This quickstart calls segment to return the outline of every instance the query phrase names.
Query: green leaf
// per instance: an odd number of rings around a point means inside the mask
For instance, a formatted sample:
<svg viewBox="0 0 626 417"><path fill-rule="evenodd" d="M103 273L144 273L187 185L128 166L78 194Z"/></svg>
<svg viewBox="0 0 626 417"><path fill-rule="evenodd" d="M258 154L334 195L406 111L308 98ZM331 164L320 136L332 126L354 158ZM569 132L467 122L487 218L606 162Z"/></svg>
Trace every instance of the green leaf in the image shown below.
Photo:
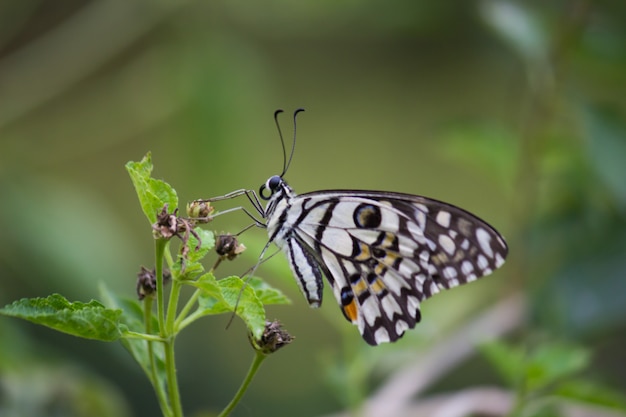
<svg viewBox="0 0 626 417"><path fill-rule="evenodd" d="M143 211L151 224L156 221L157 213L161 211L166 203L171 211L178 207L178 198L176 192L170 185L163 181L155 179L150 176L153 169L151 158L151 154L147 153L145 157L139 162L133 162L131 161L126 164L126 168L134 185L137 194Z"/></svg>
<svg viewBox="0 0 626 417"><path fill-rule="evenodd" d="M183 259L179 252L179 254L175 263L171 267L171 271L174 277L181 280L190 280L195 278L204 272L204 267L200 261L204 258L211 248L213 248L215 244L215 240L214 233L197 227L193 230L197 233L201 240L200 248L196 250L199 241L190 233L187 244L189 249L185 263L185 268L183 273L182 268Z"/></svg>
<svg viewBox="0 0 626 417"><path fill-rule="evenodd" d="M563 378L571 375L582 370L588 366L590 358L590 354L586 349L576 346L559 343L550 343L539 346L528 358L526 370L527 386L530 390L543 388L558 381Z"/></svg>
<svg viewBox="0 0 626 417"><path fill-rule="evenodd" d="M514 347L498 341L494 341L489 343L481 345L479 349L484 356L507 383L512 387L516 387L523 378L525 367L525 353L522 349Z"/></svg>
<svg viewBox="0 0 626 417"><path fill-rule="evenodd" d="M188 257L188 262L195 262L199 261L205 257L210 249L212 249L215 245L215 237L213 232L198 227L193 230L197 233L201 240L201 244L200 248L196 251L195 249L198 242L194 235L190 235L189 242L190 251Z"/></svg>
<svg viewBox="0 0 626 417"><path fill-rule="evenodd" d="M596 382L585 380L571 380L563 383L558 386L554 393L556 395L564 398L571 399L593 405L616 409L626 412L626 397L623 393L602 385Z"/></svg>
<svg viewBox="0 0 626 417"><path fill-rule="evenodd" d="M516 387L521 381L529 391L543 389L562 380L562 379L582 370L588 366L590 357L589 352L583 348L562 343L545 343L537 347L528 354L522 348L510 346L500 342L493 342L482 346L480 350L511 386Z"/></svg>
<svg viewBox="0 0 626 417"><path fill-rule="evenodd" d="M101 296L104 302L108 307L123 310L122 322L130 330L137 332L144 333L145 329L143 307L137 300L132 300L119 297L110 291L105 284L100 283L99 287ZM133 338L127 338L122 334L120 341L145 372L149 379L152 378L150 370L150 361L148 351L148 342L144 340ZM153 343L153 350L155 355L157 367L157 375L161 384L165 383L164 349L162 343ZM155 316L151 314L153 333L158 334L158 322Z"/></svg>
<svg viewBox="0 0 626 417"><path fill-rule="evenodd" d="M203 293L198 300L199 305L198 310L203 315L208 315L225 313L235 311L236 305L236 315L240 317L246 324L248 328L255 338L259 339L261 337L265 327L265 313L263 305L257 296L254 289L249 285L245 285L241 278L235 276L222 279L218 281L210 274L205 274L198 281L190 282L190 284L202 289Z"/></svg>
<svg viewBox="0 0 626 417"><path fill-rule="evenodd" d="M291 304L291 300L279 290L271 286L266 282L260 278L256 277L253 277L248 280L248 285L252 287L255 291L256 295L263 305L276 304Z"/></svg>
<svg viewBox="0 0 626 417"><path fill-rule="evenodd" d="M22 318L31 322L49 327L58 331L85 338L106 341L113 341L119 339L121 335L120 317L123 312L118 309L114 310L105 308L102 304L97 301L93 300L88 303L76 302L70 302L59 294L53 294L45 298L21 299L0 309L0 314L8 316Z"/></svg>

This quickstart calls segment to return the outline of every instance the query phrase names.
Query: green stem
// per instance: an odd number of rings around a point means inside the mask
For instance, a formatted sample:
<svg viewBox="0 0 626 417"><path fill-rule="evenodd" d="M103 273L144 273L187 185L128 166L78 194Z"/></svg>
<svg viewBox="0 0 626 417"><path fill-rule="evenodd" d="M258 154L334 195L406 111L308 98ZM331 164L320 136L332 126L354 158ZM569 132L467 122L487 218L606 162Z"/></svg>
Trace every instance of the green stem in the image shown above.
<svg viewBox="0 0 626 417"><path fill-rule="evenodd" d="M185 305L181 310L179 314L174 323L174 331L177 332L182 329L181 324L187 317L191 309L192 309L200 295L201 291L202 290L196 289Z"/></svg>
<svg viewBox="0 0 626 417"><path fill-rule="evenodd" d="M163 259L165 254L169 263L171 258L166 250L167 241L161 239L157 239L155 245L155 259L156 263L155 267L157 288L157 315L159 326L159 334L165 341L163 342L165 354L166 381L169 397L168 415L174 417L183 417L182 408L177 381L174 348L174 343L175 335L173 332L173 326L181 285L178 280L173 279L168 306L168 314L166 323L164 290L163 275ZM151 367L156 370L154 362ZM159 386L158 390L163 389Z"/></svg>
<svg viewBox="0 0 626 417"><path fill-rule="evenodd" d="M180 331L186 327L191 324L199 318L203 316L203 313L196 310L196 311L180 321L180 323L178 323L176 327L177 331Z"/></svg>
<svg viewBox="0 0 626 417"><path fill-rule="evenodd" d="M170 294L167 312L165 325L166 331L168 335L174 335L174 325L180 292L182 287L181 282L177 279L172 279L172 286Z"/></svg>
<svg viewBox="0 0 626 417"><path fill-rule="evenodd" d="M154 388L162 411L165 416L171 416L171 409L166 398L163 385L161 385L157 375L157 370L156 361L154 353L153 340L146 338L148 347L148 353L150 364L150 376ZM141 336L152 336L152 297L147 297L144 301L144 317L145 329L147 334ZM158 337L158 341L163 342L162 338ZM130 335L136 332L129 332Z"/></svg>
<svg viewBox="0 0 626 417"><path fill-rule="evenodd" d="M156 342L164 342L165 340L159 336L150 334L131 331L126 331L123 335L124 338L135 339L142 339L147 341Z"/></svg>
<svg viewBox="0 0 626 417"><path fill-rule="evenodd" d="M157 316L159 327L159 333L162 338L166 339L165 318L164 295L163 270L163 258L166 246L167 246L167 241L163 239L155 239L155 270L157 289Z"/></svg>
<svg viewBox="0 0 626 417"><path fill-rule="evenodd" d="M167 383L169 391L169 396L170 404L172 407L173 413L173 417L183 417L182 407L179 392L175 365L174 344L173 338L164 343L165 353L165 364L167 375Z"/></svg>
<svg viewBox="0 0 626 417"><path fill-rule="evenodd" d="M177 306L181 288L181 284L179 280L174 279L172 283L172 287L168 304L167 315L165 326L166 332L169 336L168 340L164 342L165 354L165 363L167 374L167 383L169 391L170 404L172 406L175 417L182 417L182 408L180 400L175 363L174 344L175 337L174 326L174 321L176 314Z"/></svg>
<svg viewBox="0 0 626 417"><path fill-rule="evenodd" d="M242 398L253 378L257 372L263 360L268 356L256 350L256 354L246 376L239 389L231 401L224 410L220 413L218 417L225 417L229 415L234 409L238 403Z"/></svg>

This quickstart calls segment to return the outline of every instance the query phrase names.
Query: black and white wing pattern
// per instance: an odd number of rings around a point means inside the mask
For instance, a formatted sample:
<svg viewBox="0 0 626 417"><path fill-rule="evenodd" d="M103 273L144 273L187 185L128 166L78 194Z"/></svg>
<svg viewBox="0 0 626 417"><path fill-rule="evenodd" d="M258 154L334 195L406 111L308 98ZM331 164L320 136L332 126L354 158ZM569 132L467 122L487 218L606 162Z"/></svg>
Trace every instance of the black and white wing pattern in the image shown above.
<svg viewBox="0 0 626 417"><path fill-rule="evenodd" d="M490 273L504 263L508 250L505 241L495 229L469 212L449 204L419 196L388 192L345 190L321 191L297 195L280 176L272 176L261 189L261 197L269 200L264 213L270 239L284 251L302 292L312 307L321 305L323 285L322 274L326 277L347 320L356 325L365 341L371 345L395 341L421 320L420 303L440 291L473 281ZM268 189L271 195L264 197L263 191Z"/></svg>

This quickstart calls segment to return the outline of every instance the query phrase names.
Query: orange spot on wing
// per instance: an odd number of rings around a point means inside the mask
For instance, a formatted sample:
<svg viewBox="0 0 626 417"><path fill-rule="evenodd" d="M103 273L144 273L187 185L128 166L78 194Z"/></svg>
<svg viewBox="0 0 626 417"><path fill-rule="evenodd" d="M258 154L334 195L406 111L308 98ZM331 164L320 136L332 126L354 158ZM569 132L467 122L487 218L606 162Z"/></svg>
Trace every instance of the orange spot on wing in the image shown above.
<svg viewBox="0 0 626 417"><path fill-rule="evenodd" d="M345 315L351 322L356 323L358 313L358 309L355 297L348 305L344 306L342 306L343 311Z"/></svg>

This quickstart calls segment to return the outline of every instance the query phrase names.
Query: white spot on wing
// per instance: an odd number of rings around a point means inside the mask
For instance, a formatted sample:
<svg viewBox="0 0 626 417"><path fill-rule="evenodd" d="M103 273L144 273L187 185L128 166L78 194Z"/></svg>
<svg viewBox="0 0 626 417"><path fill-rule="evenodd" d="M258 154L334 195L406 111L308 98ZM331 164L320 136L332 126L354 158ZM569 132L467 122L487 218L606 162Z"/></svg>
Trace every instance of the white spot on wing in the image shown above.
<svg viewBox="0 0 626 417"><path fill-rule="evenodd" d="M422 288L426 278L427 277L423 274L417 274L415 277L416 282L419 284L419 288Z"/></svg>
<svg viewBox="0 0 626 417"><path fill-rule="evenodd" d="M495 262L496 268L497 268L501 266L505 261L504 259L500 253L496 253L495 259L496 263Z"/></svg>
<svg viewBox="0 0 626 417"><path fill-rule="evenodd" d="M393 319L394 313L403 314L397 302L394 298L390 296L385 296L381 301L381 305L386 315L389 319Z"/></svg>
<svg viewBox="0 0 626 417"><path fill-rule="evenodd" d="M488 261L487 259L483 254L479 255L477 259L477 263L478 267L482 270L485 270L488 266Z"/></svg>
<svg viewBox="0 0 626 417"><path fill-rule="evenodd" d="M408 324L403 320L398 320L396 323L396 329L395 327L396 334L401 335L409 328Z"/></svg>
<svg viewBox="0 0 626 417"><path fill-rule="evenodd" d="M394 294L399 295L401 294L401 290L404 286L404 288L410 288L408 281L401 279L397 279L394 275L390 274L386 274L383 282L386 287L390 291Z"/></svg>
<svg viewBox="0 0 626 417"><path fill-rule="evenodd" d="M441 211L440 210L436 217L436 222L443 227L448 228L449 228L451 216L449 212L445 211Z"/></svg>
<svg viewBox="0 0 626 417"><path fill-rule="evenodd" d="M385 343L390 341L390 338L387 330L386 329L381 327L382 328L377 329L374 335L374 338L377 344Z"/></svg>
<svg viewBox="0 0 626 417"><path fill-rule="evenodd" d="M376 319L380 314L378 306L376 304L376 300L374 296L369 296L362 305L360 310L363 314L366 322L369 326L373 326Z"/></svg>
<svg viewBox="0 0 626 417"><path fill-rule="evenodd" d="M444 249L444 251L451 255L455 253L456 247L455 243L454 242L448 235L440 234L438 240L439 245Z"/></svg>
<svg viewBox="0 0 626 417"><path fill-rule="evenodd" d="M467 275L473 272L474 268L473 264L469 261L465 260L461 265L461 270L464 275Z"/></svg>
<svg viewBox="0 0 626 417"><path fill-rule="evenodd" d="M478 228L476 231L476 237L481 249L488 257L493 258L494 254L490 244L491 238L490 234L486 230L482 228Z"/></svg>
<svg viewBox="0 0 626 417"><path fill-rule="evenodd" d="M426 217L425 213L424 212L420 210L416 210L415 215L416 220L419 228L422 232L421 234L423 234L423 230L425 229Z"/></svg>
<svg viewBox="0 0 626 417"><path fill-rule="evenodd" d="M408 277L412 275L414 273L418 272L422 269L421 268L411 260L405 257L400 265L400 266L398 271L400 275L404 277Z"/></svg>
<svg viewBox="0 0 626 417"><path fill-rule="evenodd" d="M449 266L443 269L443 275L444 277L449 279L456 278L457 274L456 268ZM458 281L457 284L458 286Z"/></svg>
<svg viewBox="0 0 626 417"><path fill-rule="evenodd" d="M407 308L410 313L411 311L411 313L413 317L415 316L415 312L419 309L420 304L418 298L414 296L410 295L407 298Z"/></svg>

